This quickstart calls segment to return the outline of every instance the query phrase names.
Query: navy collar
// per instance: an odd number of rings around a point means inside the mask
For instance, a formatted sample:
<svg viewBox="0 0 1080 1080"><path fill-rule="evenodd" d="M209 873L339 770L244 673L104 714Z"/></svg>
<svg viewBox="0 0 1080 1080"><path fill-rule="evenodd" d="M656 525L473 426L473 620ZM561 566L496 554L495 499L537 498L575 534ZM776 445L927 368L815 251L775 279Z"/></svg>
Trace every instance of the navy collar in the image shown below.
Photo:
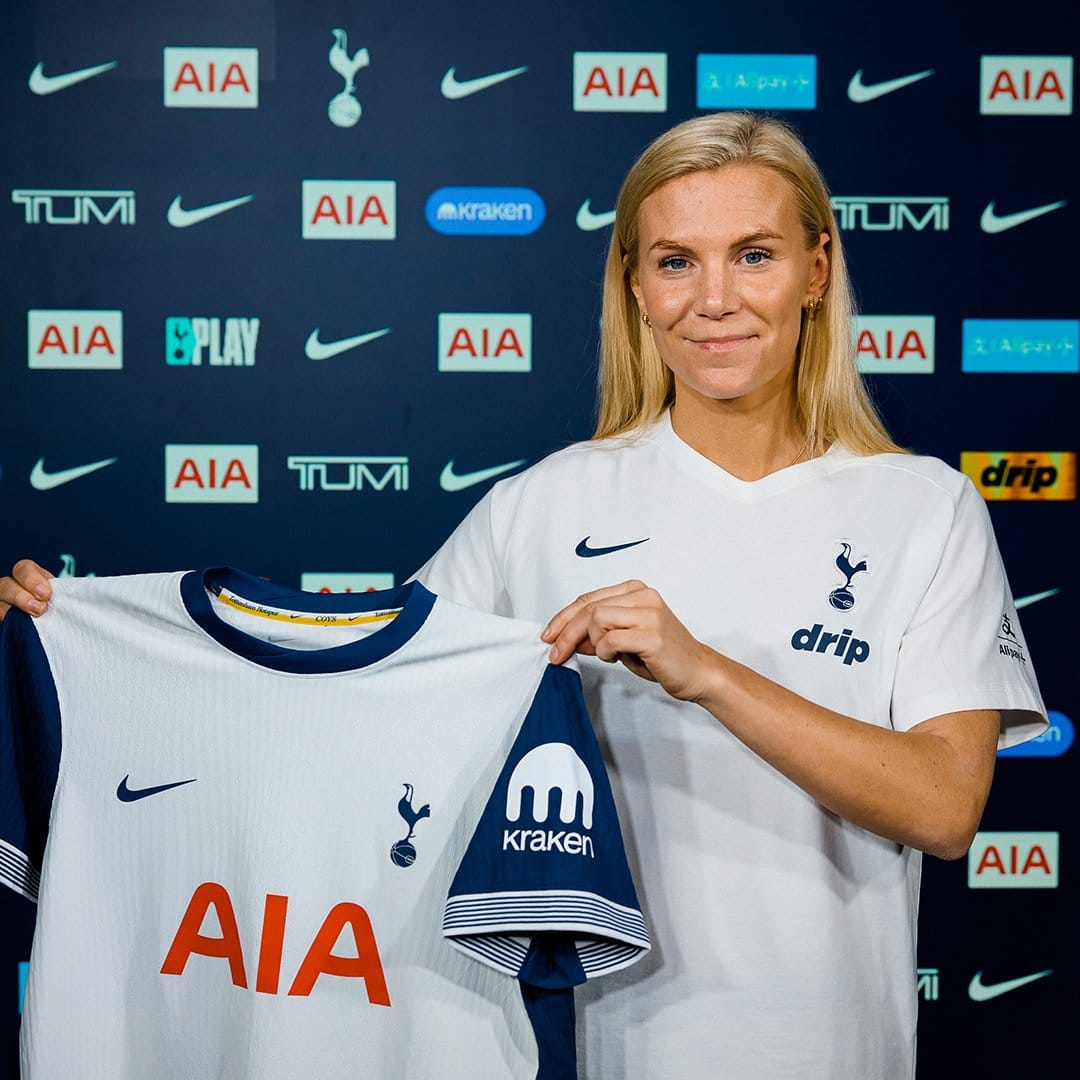
<svg viewBox="0 0 1080 1080"><path fill-rule="evenodd" d="M202 630L228 650L258 665L283 672L303 674L323 674L364 668L394 653L415 635L429 615L437 597L416 581L397 588L358 594L326 594L295 591L229 567L216 567L184 574L180 582L181 599L189 615ZM401 608L400 613L383 628L358 641L320 650L292 650L259 639L221 620L214 611L210 593L215 595L223 588L253 602L314 615L364 612Z"/></svg>

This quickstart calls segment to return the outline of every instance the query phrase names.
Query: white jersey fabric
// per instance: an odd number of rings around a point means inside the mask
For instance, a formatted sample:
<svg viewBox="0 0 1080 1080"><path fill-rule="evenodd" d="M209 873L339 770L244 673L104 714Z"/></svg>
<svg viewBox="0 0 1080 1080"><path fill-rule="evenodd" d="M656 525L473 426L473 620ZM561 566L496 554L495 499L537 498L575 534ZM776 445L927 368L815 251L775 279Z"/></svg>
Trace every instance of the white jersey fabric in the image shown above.
<svg viewBox="0 0 1080 1080"><path fill-rule="evenodd" d="M639 436L573 445L492 489L417 576L438 592L484 610L542 621L584 592L636 577L657 590L695 637L811 701L870 723L903 731L933 716L968 709L1002 709L1002 746L1043 731L1045 714L983 501L966 478L937 460L907 455L856 456L837 444L823 456L747 483L731 476L681 441L666 416ZM579 1055L589 1080L632 1077L648 1080L871 1080L914 1075L916 924L921 855L841 820L769 766L696 705L679 702L619 666L581 658L586 697L601 741L654 940L648 961L579 996Z"/></svg>
<svg viewBox="0 0 1080 1080"><path fill-rule="evenodd" d="M236 571L55 581L49 612L38 621L12 612L0 634L0 880L39 903L21 1037L23 1080L383 1080L387 1078L574 1077L573 986L638 959L649 948L599 750L585 711L578 672L549 665L537 626L464 609L414 584L383 593L337 596L294 593Z"/></svg>

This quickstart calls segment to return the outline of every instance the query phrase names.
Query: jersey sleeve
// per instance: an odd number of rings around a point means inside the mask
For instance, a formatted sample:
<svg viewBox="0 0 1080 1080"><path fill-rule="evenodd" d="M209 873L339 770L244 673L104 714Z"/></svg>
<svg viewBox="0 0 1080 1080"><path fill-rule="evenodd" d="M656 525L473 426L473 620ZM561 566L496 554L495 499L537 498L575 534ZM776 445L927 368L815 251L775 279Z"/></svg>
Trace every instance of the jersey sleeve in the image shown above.
<svg viewBox="0 0 1080 1080"><path fill-rule="evenodd" d="M903 636L898 658L892 698L893 726L903 731L928 718L954 711L992 709L1002 711L999 749L1033 738L1047 728L1046 710L1040 695L1030 655L1023 637L985 502L966 478L956 505L952 526L933 576Z"/></svg>
<svg viewBox="0 0 1080 1080"><path fill-rule="evenodd" d="M627 863L621 831L605 767L586 710L579 673L564 667L549 666L493 789L449 891L443 922L443 934L459 949L532 987L558 991L632 964L647 952L651 944Z"/></svg>
<svg viewBox="0 0 1080 1080"><path fill-rule="evenodd" d="M0 882L36 903L52 802L58 774L61 742L59 705L50 667L31 617L12 609L0 625Z"/></svg>

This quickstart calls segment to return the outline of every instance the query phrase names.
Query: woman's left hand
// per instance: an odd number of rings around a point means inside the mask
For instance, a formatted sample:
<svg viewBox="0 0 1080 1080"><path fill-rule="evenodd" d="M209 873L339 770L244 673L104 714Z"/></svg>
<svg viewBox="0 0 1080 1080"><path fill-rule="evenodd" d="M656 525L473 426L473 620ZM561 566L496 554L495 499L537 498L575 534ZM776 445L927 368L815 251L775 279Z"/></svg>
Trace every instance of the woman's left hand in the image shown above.
<svg viewBox="0 0 1080 1080"><path fill-rule="evenodd" d="M659 684L671 695L682 700L697 700L704 691L706 667L714 652L695 638L671 611L658 593L640 581L632 580L584 594L562 609L549 622L540 637L553 645L550 656L553 663L562 663L575 653L594 656L606 662L621 662L634 674Z"/></svg>

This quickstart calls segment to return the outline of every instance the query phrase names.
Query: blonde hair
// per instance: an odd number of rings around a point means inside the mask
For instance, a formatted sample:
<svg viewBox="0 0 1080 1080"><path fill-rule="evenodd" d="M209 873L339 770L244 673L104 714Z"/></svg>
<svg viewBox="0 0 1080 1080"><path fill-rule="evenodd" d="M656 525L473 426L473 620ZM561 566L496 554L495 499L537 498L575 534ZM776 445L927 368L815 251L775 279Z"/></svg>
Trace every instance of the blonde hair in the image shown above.
<svg viewBox="0 0 1080 1080"><path fill-rule="evenodd" d="M735 164L756 164L772 170L786 180L795 198L808 252L818 245L821 233L826 233L831 272L816 319L804 315L797 353L796 409L808 456L818 456L837 440L855 453L904 452L891 440L867 393L856 367L852 337L853 300L839 233L823 177L795 131L778 119L747 112L725 112L691 119L663 133L647 147L629 171L617 198L615 222L604 274L597 427L592 438L601 439L624 433L655 421L674 401L674 379L660 356L650 332L643 325L628 280L639 259L638 213L644 200L664 184L678 177Z"/></svg>

